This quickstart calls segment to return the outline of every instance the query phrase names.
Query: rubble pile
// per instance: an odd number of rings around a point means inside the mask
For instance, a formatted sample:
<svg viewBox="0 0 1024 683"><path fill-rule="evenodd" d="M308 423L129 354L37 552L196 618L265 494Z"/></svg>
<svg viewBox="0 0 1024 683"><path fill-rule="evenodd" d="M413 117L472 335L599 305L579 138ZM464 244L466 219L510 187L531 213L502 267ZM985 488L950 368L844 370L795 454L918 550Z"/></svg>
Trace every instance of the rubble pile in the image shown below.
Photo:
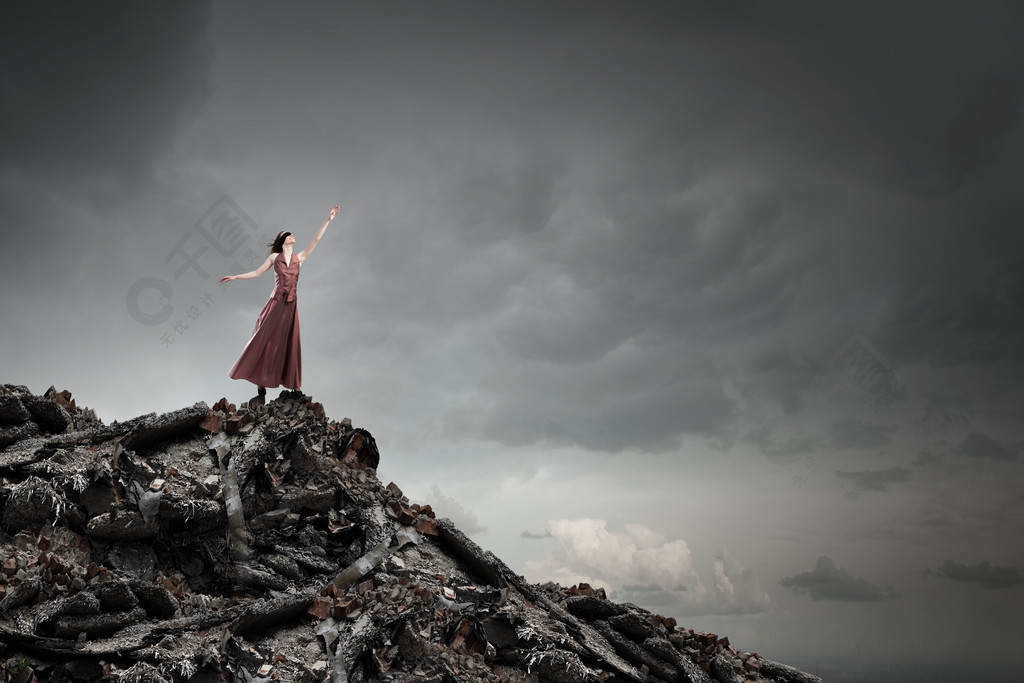
<svg viewBox="0 0 1024 683"><path fill-rule="evenodd" d="M267 404L259 397L237 407L224 400L105 425L64 391L34 396L25 387L7 384L0 393L0 681L292 681L543 682L661 681L694 683L809 682L820 679L732 646L726 638L678 627L675 620L607 600L602 589L530 584L426 505L411 503L396 483L382 484L375 475L380 456L370 432L326 418L323 407L299 392L286 392Z"/></svg>

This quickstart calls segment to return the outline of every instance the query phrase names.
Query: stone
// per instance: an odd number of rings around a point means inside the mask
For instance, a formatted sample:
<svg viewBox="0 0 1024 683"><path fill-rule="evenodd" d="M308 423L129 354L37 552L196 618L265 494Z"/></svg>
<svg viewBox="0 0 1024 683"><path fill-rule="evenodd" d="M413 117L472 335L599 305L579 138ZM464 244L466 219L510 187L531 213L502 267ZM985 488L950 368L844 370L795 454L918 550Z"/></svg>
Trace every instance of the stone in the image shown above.
<svg viewBox="0 0 1024 683"><path fill-rule="evenodd" d="M131 430L121 445L126 450L137 450L159 442L170 440L184 434L190 433L208 413L208 408L205 402L197 402L193 406L157 415L151 414L143 417L134 423Z"/></svg>
<svg viewBox="0 0 1024 683"><path fill-rule="evenodd" d="M363 429L355 429L343 434L339 440L338 447L342 464L350 466L373 469L378 468L380 456L375 441L370 433Z"/></svg>
<svg viewBox="0 0 1024 683"><path fill-rule="evenodd" d="M280 554L272 554L264 557L263 562L265 565L286 578L298 581L303 579L306 575L299 566L298 562L291 558Z"/></svg>
<svg viewBox="0 0 1024 683"><path fill-rule="evenodd" d="M287 456L291 461L292 466L296 473L302 476L309 476L318 469L319 457L308 449L302 437L295 439L297 440Z"/></svg>
<svg viewBox="0 0 1024 683"><path fill-rule="evenodd" d="M137 606L139 601L127 582L116 579L92 584L88 590L95 595L104 611L125 611L130 610Z"/></svg>
<svg viewBox="0 0 1024 683"><path fill-rule="evenodd" d="M17 426L5 427L0 428L0 450L3 450L12 445L20 441L36 436L39 432L39 426L35 423L30 421Z"/></svg>
<svg viewBox="0 0 1024 683"><path fill-rule="evenodd" d="M258 531L267 530L280 527L289 513L288 508L284 507L262 513L253 518L250 522L250 527L254 530Z"/></svg>
<svg viewBox="0 0 1024 683"><path fill-rule="evenodd" d="M137 541L153 538L157 533L159 529L156 519L146 522L140 513L135 511L123 511L118 513L110 512L99 515L89 520L86 529L87 535L105 540L118 542Z"/></svg>
<svg viewBox="0 0 1024 683"><path fill-rule="evenodd" d="M53 434L61 434L71 425L72 419L69 413L56 402L42 397L30 395L22 398L22 403L28 411L41 430Z"/></svg>
<svg viewBox="0 0 1024 683"><path fill-rule="evenodd" d="M180 603L171 591L161 585L146 583L139 581L134 581L130 585L133 592L137 598L139 603L144 609L147 615L164 619L173 617L180 607Z"/></svg>
<svg viewBox="0 0 1024 683"><path fill-rule="evenodd" d="M379 455L368 431L327 420L311 399L294 394L250 410L225 401L116 423L4 452L0 499L7 534L0 538L0 634L6 659L36 657L52 661L47 678L75 678L65 666L93 667L83 680L211 680L225 668L236 677L315 680L346 675L352 680L553 682L648 681L712 683L704 668L732 681L740 674L753 681L816 681L736 651L724 637L677 628L676 620L608 600L603 590L582 583L568 589L554 583L532 585L426 505L410 504L397 481L385 485L376 477ZM158 506L148 524L135 508L157 479L163 479ZM52 389L44 399L75 415L75 429L87 409L76 410L69 394ZM228 531L228 507L245 538L247 553L238 554ZM198 427L212 412L231 426L208 436ZM4 385L0 397L29 395ZM18 409L8 397L0 405Z"/></svg>
<svg viewBox="0 0 1024 683"><path fill-rule="evenodd" d="M622 614L614 616L608 618L608 623L618 631L634 640L642 641L648 638L656 638L662 635L649 620L634 612L628 611Z"/></svg>
<svg viewBox="0 0 1024 683"><path fill-rule="evenodd" d="M225 423L223 415L212 410L199 422L199 428L207 433L214 434L225 431Z"/></svg>
<svg viewBox="0 0 1024 683"><path fill-rule="evenodd" d="M16 426L23 424L31 419L31 414L25 407L18 396L9 394L2 394L0 397L0 427Z"/></svg>
<svg viewBox="0 0 1024 683"><path fill-rule="evenodd" d="M415 520L414 526L418 531L426 536L433 538L440 538L440 532L436 520L434 519L420 517Z"/></svg>
<svg viewBox="0 0 1024 683"><path fill-rule="evenodd" d="M230 415L224 420L223 427L225 432L229 434L238 434L242 420L240 416L236 415Z"/></svg>
<svg viewBox="0 0 1024 683"><path fill-rule="evenodd" d="M109 486L99 483L93 483L84 489L79 495L79 503L90 516L97 515L109 510L115 499L115 491Z"/></svg>
<svg viewBox="0 0 1024 683"><path fill-rule="evenodd" d="M322 596L318 596L306 607L306 614L321 620L332 616L332 611L334 607L330 599Z"/></svg>
<svg viewBox="0 0 1024 683"><path fill-rule="evenodd" d="M333 602L331 615L335 619L350 619L362 606L362 601L356 597L348 598L336 598Z"/></svg>
<svg viewBox="0 0 1024 683"><path fill-rule="evenodd" d="M744 677L733 670L732 664L727 657L720 654L712 658L710 662L710 671L715 678L722 683L743 683Z"/></svg>
<svg viewBox="0 0 1024 683"><path fill-rule="evenodd" d="M108 636L129 625L140 621L146 617L145 610L139 606L129 611L78 616L67 616L59 618L55 621L53 627L54 635L59 638L75 639L83 632L89 638Z"/></svg>
<svg viewBox="0 0 1024 683"><path fill-rule="evenodd" d="M309 511L314 512L326 512L336 507L336 491L329 489L310 490L304 488L289 490L281 499L281 506L295 512Z"/></svg>
<svg viewBox="0 0 1024 683"><path fill-rule="evenodd" d="M13 585L8 585L6 593L2 601L0 601L0 614L7 612L15 608L33 601L36 599L40 592L41 582L37 577L31 579L23 580Z"/></svg>
<svg viewBox="0 0 1024 683"><path fill-rule="evenodd" d="M304 613L317 595L317 591L308 590L277 598L254 601L246 605L244 612L233 620L230 627L231 632L240 635L260 632L270 627L292 619Z"/></svg>
<svg viewBox="0 0 1024 683"><path fill-rule="evenodd" d="M594 625L597 631L609 641L617 654L638 667L647 667L649 671L659 678L668 681L673 681L680 675L677 669L658 657L648 652L616 629L612 627L609 621L597 620Z"/></svg>
<svg viewBox="0 0 1024 683"><path fill-rule="evenodd" d="M594 596L580 595L567 598L565 606L568 611L576 616L592 621L625 614L628 609L623 606Z"/></svg>

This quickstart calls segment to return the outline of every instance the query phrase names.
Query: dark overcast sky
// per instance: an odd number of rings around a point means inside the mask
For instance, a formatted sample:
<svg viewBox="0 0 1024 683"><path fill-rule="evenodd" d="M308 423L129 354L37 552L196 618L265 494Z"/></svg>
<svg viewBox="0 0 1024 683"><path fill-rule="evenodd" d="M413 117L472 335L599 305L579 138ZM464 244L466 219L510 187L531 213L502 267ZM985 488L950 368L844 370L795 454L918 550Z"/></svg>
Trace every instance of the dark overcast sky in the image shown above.
<svg viewBox="0 0 1024 683"><path fill-rule="evenodd" d="M588 581L770 657L824 662L949 661L982 647L1001 650L1000 663L1018 667L1023 583L1024 236L1019 186L1024 178L1024 6L1017 2L815 3L396 2L382 3L44 3L5 5L0 31L0 228L3 240L0 382L66 388L107 422L217 399L246 400L253 387L226 377L274 284L270 275L221 287L215 279L263 257L272 235L289 228L303 248L335 202L343 209L302 271L299 286L305 392L375 433L383 454L380 476L441 509L531 580ZM216 243L211 215L239 217L243 241ZM166 287L169 317L160 321L161 296L144 278Z"/></svg>

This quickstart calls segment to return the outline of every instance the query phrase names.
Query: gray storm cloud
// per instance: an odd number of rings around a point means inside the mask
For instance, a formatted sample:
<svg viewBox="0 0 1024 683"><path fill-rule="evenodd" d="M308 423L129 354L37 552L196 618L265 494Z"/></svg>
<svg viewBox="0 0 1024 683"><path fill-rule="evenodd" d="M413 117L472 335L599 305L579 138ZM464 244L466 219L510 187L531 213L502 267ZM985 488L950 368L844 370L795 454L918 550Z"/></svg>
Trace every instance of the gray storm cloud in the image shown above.
<svg viewBox="0 0 1024 683"><path fill-rule="evenodd" d="M993 565L951 563L926 592L982 596L965 604L957 641L987 647L966 623L994 624L1020 606L1018 593L943 589L1009 582L1024 561L1014 542L1024 529L1020 415L1024 413L1024 210L1018 197L1024 150L1021 3L706 3L644 2L291 4L221 0L183 5L49 3L18 5L0 23L0 234L5 254L0 301L3 379L40 391L61 383L108 421L215 399L246 400L250 388L225 377L271 288L267 280L212 291L213 305L170 345L125 310L128 287L151 274L174 283L177 311L200 302L208 283L166 257L201 217L223 195L250 215L262 236L288 226L304 242L336 201L344 207L301 276L300 301L308 389L329 411L370 427L394 472L414 472L481 542L510 547L510 564L567 583L590 579L654 609L773 623L750 634L825 652L877 654L842 612L901 615L870 630L888 644L913 631L930 643L947 635L912 602L826 562L797 574L791 562L813 548L890 568L893 584L950 558L992 558ZM904 400L880 406L831 364L832 355L858 336L870 341L887 367L907 381ZM776 606L785 599L810 627L802 636ZM232 264L210 252L203 263L211 277Z"/></svg>
<svg viewBox="0 0 1024 683"><path fill-rule="evenodd" d="M850 495L856 495L867 492L883 492L889 490L893 485L908 482L911 478L912 471L902 467L893 467L883 470L847 471L837 471L836 475L840 478L851 483L853 487Z"/></svg>
<svg viewBox="0 0 1024 683"><path fill-rule="evenodd" d="M1024 575L1018 567L1004 567L992 565L986 560L982 561L975 565L962 564L948 559L936 570L926 570L923 576L948 579L957 582L977 583L984 587L993 589L1008 588L1024 583Z"/></svg>
<svg viewBox="0 0 1024 683"><path fill-rule="evenodd" d="M830 557L823 555L818 558L815 569L781 579L779 584L791 589L798 594L808 594L813 601L824 600L859 602L874 602L899 598L899 593L891 586L887 586L883 589L863 579L855 578L844 569L837 566Z"/></svg>

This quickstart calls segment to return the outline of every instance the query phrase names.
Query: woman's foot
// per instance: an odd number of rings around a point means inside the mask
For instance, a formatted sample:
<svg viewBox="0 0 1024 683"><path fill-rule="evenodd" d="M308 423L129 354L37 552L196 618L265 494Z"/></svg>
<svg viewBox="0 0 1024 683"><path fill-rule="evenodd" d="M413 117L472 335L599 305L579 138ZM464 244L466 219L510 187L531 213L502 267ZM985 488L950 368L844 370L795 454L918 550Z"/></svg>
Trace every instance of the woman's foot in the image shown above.
<svg viewBox="0 0 1024 683"><path fill-rule="evenodd" d="M258 395L262 397L266 397L266 388L261 386L258 386Z"/></svg>

